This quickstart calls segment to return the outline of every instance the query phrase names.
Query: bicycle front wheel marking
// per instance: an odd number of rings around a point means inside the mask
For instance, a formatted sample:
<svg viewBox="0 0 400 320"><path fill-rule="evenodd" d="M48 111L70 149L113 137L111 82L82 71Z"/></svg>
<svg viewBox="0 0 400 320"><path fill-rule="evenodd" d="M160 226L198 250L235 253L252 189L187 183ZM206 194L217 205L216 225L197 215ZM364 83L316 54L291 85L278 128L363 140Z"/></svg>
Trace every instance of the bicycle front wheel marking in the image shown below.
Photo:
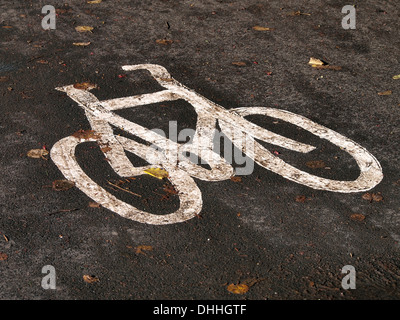
<svg viewBox="0 0 400 320"><path fill-rule="evenodd" d="M263 115L286 121L312 133L322 139L327 140L352 156L355 160L360 170L360 175L355 181L345 181L333 180L316 176L300 170L290 165L274 155L251 137L254 148L246 150L246 154L257 163L265 168L274 172L290 180L307 186L316 189L328 191L347 193L367 191L376 186L383 178L382 168L376 158L364 148L353 141L334 131L328 128L318 124L302 116L283 110L272 108L239 108L230 110L242 116L253 115ZM223 133L226 124L221 121L221 126Z"/></svg>

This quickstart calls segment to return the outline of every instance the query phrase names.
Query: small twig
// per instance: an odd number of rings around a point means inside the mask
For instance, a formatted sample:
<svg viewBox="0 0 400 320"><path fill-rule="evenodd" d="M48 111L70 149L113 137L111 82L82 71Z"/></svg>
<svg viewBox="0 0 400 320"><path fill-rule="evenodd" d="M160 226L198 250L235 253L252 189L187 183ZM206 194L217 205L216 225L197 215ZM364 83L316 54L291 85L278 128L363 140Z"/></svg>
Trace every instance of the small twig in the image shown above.
<svg viewBox="0 0 400 320"><path fill-rule="evenodd" d="M141 197L141 195L137 194L119 186L110 182L111 181L107 181L109 184L123 191L127 192L136 196Z"/></svg>

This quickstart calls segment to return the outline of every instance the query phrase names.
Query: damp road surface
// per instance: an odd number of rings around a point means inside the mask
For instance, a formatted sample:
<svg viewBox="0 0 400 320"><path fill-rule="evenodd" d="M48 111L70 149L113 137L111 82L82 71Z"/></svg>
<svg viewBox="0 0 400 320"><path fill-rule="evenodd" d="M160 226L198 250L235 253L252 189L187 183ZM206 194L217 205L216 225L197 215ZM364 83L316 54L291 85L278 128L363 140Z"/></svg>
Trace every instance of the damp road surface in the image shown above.
<svg viewBox="0 0 400 320"><path fill-rule="evenodd" d="M349 22L341 1L252 1L167 1L18 1L2 0L0 6L0 139L0 299L115 300L316 300L398 299L400 274L400 159L400 50L400 6L398 1L354 1L355 29L343 29L342 20ZM162 148L154 147L157 136L158 146L196 144L201 147L219 145L215 164L191 150L184 161L150 160L144 156L151 151L163 155ZM230 142L228 128L244 133L254 144L240 150ZM55 7L54 17L55 29L44 30L42 24L44 5ZM140 65L160 66L154 74L145 68L124 67Z"/></svg>

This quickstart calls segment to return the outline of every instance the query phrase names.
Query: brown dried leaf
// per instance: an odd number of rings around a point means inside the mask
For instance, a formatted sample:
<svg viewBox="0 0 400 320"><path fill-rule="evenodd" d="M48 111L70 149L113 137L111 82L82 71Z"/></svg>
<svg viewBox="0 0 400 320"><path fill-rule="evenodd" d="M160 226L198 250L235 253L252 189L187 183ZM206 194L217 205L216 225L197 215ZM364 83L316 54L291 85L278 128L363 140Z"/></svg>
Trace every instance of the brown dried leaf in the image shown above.
<svg viewBox="0 0 400 320"><path fill-rule="evenodd" d="M372 200L376 202L379 202L383 200L383 197L380 192L376 193L372 193Z"/></svg>
<svg viewBox="0 0 400 320"><path fill-rule="evenodd" d="M174 187L173 185L164 185L164 186L163 190L168 194L173 195L178 194L178 192Z"/></svg>
<svg viewBox="0 0 400 320"><path fill-rule="evenodd" d="M271 31L275 29L273 28L259 26L255 26L251 29L258 31Z"/></svg>
<svg viewBox="0 0 400 320"><path fill-rule="evenodd" d="M236 182L242 182L242 178L238 176L232 176L230 179L231 181Z"/></svg>
<svg viewBox="0 0 400 320"><path fill-rule="evenodd" d="M297 202L304 203L307 199L307 197L303 195L300 195L296 197L295 200Z"/></svg>
<svg viewBox="0 0 400 320"><path fill-rule="evenodd" d="M93 84L89 82L84 82L80 83L75 83L73 86L74 88L83 90L87 90L96 89L97 87L97 85L95 84Z"/></svg>
<svg viewBox="0 0 400 320"><path fill-rule="evenodd" d="M380 96L385 95L391 95L392 93L392 91L390 90L386 90L388 91L378 92L378 95L382 95Z"/></svg>
<svg viewBox="0 0 400 320"><path fill-rule="evenodd" d="M173 43L173 40L167 39L158 39L157 38L156 43L165 45L169 45Z"/></svg>
<svg viewBox="0 0 400 320"><path fill-rule="evenodd" d="M45 158L44 157L49 154L49 152L45 149L32 149L27 152L27 156L31 158L42 158L48 160Z"/></svg>
<svg viewBox="0 0 400 320"><path fill-rule="evenodd" d="M56 191L65 191L70 189L75 186L75 183L71 181L63 179L61 180L57 180L53 181L52 185L52 189Z"/></svg>
<svg viewBox="0 0 400 320"><path fill-rule="evenodd" d="M237 284L231 284L227 286L227 290L232 293L237 294L244 294L249 291L249 286L246 284L241 283Z"/></svg>
<svg viewBox="0 0 400 320"><path fill-rule="evenodd" d="M365 215L359 213L355 213L350 216L350 218L353 220L362 222L360 221L363 221L365 219Z"/></svg>
<svg viewBox="0 0 400 320"><path fill-rule="evenodd" d="M236 61L238 62L232 62L232 65L241 66L246 66L246 63L241 61Z"/></svg>
<svg viewBox="0 0 400 320"><path fill-rule="evenodd" d="M92 208L99 208L102 206L96 202L89 202L89 205L88 206Z"/></svg>
<svg viewBox="0 0 400 320"><path fill-rule="evenodd" d="M314 161L310 161L306 162L306 165L310 168L314 168L312 169L319 168L324 168L326 166L324 161L320 160L316 160Z"/></svg>
<svg viewBox="0 0 400 320"><path fill-rule="evenodd" d="M153 247L149 245L140 245L135 248L135 253L138 254L144 254L146 253L142 251L152 251L153 249Z"/></svg>
<svg viewBox="0 0 400 320"><path fill-rule="evenodd" d="M76 29L75 30L78 32L92 32L92 31L94 28L90 26L78 26L74 28Z"/></svg>
<svg viewBox="0 0 400 320"><path fill-rule="evenodd" d="M291 16L295 16L306 15L310 16L312 14L308 13L304 13L300 11L294 11L289 13L286 15Z"/></svg>
<svg viewBox="0 0 400 320"><path fill-rule="evenodd" d="M99 278L93 275L83 275L83 280L87 283L91 283L89 284L101 281L99 279Z"/></svg>
<svg viewBox="0 0 400 320"><path fill-rule="evenodd" d="M74 42L73 45L76 46L87 46L91 44L91 42Z"/></svg>
<svg viewBox="0 0 400 320"><path fill-rule="evenodd" d="M73 136L79 139L85 140L96 139L94 140L100 139L100 135L93 130L79 130L72 135Z"/></svg>
<svg viewBox="0 0 400 320"><path fill-rule="evenodd" d="M102 152L106 153L112 150L112 148L108 146L104 146L106 147L102 147L101 150Z"/></svg>
<svg viewBox="0 0 400 320"><path fill-rule="evenodd" d="M8 255L5 253L0 252L0 261L4 261L8 259Z"/></svg>
<svg viewBox="0 0 400 320"><path fill-rule="evenodd" d="M383 197L381 193L380 192L376 193L370 193L368 192L364 194L363 193L362 198L365 200L367 200L371 202L374 201L379 202L383 200Z"/></svg>

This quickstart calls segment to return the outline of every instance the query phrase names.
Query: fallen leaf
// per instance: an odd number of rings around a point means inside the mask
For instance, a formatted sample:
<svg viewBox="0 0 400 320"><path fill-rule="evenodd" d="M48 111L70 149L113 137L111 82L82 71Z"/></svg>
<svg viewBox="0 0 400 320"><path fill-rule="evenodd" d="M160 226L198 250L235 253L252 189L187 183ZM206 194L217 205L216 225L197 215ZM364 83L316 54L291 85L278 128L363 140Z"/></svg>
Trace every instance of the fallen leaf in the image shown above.
<svg viewBox="0 0 400 320"><path fill-rule="evenodd" d="M362 198L365 200L367 200L371 202L374 201L379 202L383 200L383 197L380 192L376 193L370 193L368 192L364 194L363 193Z"/></svg>
<svg viewBox="0 0 400 320"><path fill-rule="evenodd" d="M270 31L275 29L273 28L259 26L255 26L254 25L253 30L260 31Z"/></svg>
<svg viewBox="0 0 400 320"><path fill-rule="evenodd" d="M92 4L98 4L102 2L102 0L93 0L91 1L87 1L87 3Z"/></svg>
<svg viewBox="0 0 400 320"><path fill-rule="evenodd" d="M91 44L91 42L74 42L73 45L78 46L87 46Z"/></svg>
<svg viewBox="0 0 400 320"><path fill-rule="evenodd" d="M94 139L96 140L100 138L100 135L93 130L79 130L72 135L73 136L82 140L87 140Z"/></svg>
<svg viewBox="0 0 400 320"><path fill-rule="evenodd" d="M152 251L153 249L153 247L148 245L140 245L135 248L135 253L138 254L144 254L146 253L142 251Z"/></svg>
<svg viewBox="0 0 400 320"><path fill-rule="evenodd" d="M92 208L99 208L102 206L96 202L89 202L89 205L88 206Z"/></svg>
<svg viewBox="0 0 400 320"><path fill-rule="evenodd" d="M52 185L52 189L56 191L64 191L68 190L76 185L75 184L75 183L71 181L63 179L61 180L57 180L53 181Z"/></svg>
<svg viewBox="0 0 400 320"><path fill-rule="evenodd" d="M106 153L112 150L112 148L108 146L104 146L106 147L102 147L101 150L102 152Z"/></svg>
<svg viewBox="0 0 400 320"><path fill-rule="evenodd" d="M297 16L304 15L308 15L308 16L312 14L308 13L304 13L300 11L294 11L289 13L286 15L291 16Z"/></svg>
<svg viewBox="0 0 400 320"><path fill-rule="evenodd" d="M306 165L310 168L314 168L312 169L319 168L324 168L325 166L325 162L321 160L317 160L313 161L310 161L306 162Z"/></svg>
<svg viewBox="0 0 400 320"><path fill-rule="evenodd" d="M390 90L386 90L388 91L378 92L378 95L382 95L380 96L385 95L391 95L392 93L392 91Z"/></svg>
<svg viewBox="0 0 400 320"><path fill-rule="evenodd" d="M394 81L395 80L400 79L400 74L398 75L393 76Z"/></svg>
<svg viewBox="0 0 400 320"><path fill-rule="evenodd" d="M8 255L5 253L0 252L0 261L3 261L8 259Z"/></svg>
<svg viewBox="0 0 400 320"><path fill-rule="evenodd" d="M249 286L245 284L241 283L243 284L236 284L238 285L232 284L228 285L227 288L228 291L235 294L244 294L249 291Z"/></svg>
<svg viewBox="0 0 400 320"><path fill-rule="evenodd" d="M75 30L78 32L92 32L92 31L94 28L90 26L78 26L74 28L76 29Z"/></svg>
<svg viewBox="0 0 400 320"><path fill-rule="evenodd" d="M86 282L91 284L92 283L98 282L100 281L99 278L93 275L83 275L83 280Z"/></svg>
<svg viewBox="0 0 400 320"><path fill-rule="evenodd" d="M168 45L173 43L173 40L167 39L158 39L157 38L156 43L166 45Z"/></svg>
<svg viewBox="0 0 400 320"><path fill-rule="evenodd" d="M48 64L48 61L43 59L39 59L41 60L37 60L36 63L44 64Z"/></svg>
<svg viewBox="0 0 400 320"><path fill-rule="evenodd" d="M355 213L353 214L349 217L353 220L359 221L363 221L365 219L365 215L359 213Z"/></svg>
<svg viewBox="0 0 400 320"><path fill-rule="evenodd" d="M2 26L2 28L6 29L10 29L14 27L10 26Z"/></svg>
<svg viewBox="0 0 400 320"><path fill-rule="evenodd" d="M163 169L157 168L151 168L144 170L144 172L161 180L161 179L166 178L169 176L167 171Z"/></svg>
<svg viewBox="0 0 400 320"><path fill-rule="evenodd" d="M295 200L297 202L304 203L307 199L307 197L303 195L300 195L296 197Z"/></svg>
<svg viewBox="0 0 400 320"><path fill-rule="evenodd" d="M27 156L31 158L38 158L47 159L44 157L50 153L45 149L32 149L27 152Z"/></svg>
<svg viewBox="0 0 400 320"><path fill-rule="evenodd" d="M164 185L163 189L167 194L174 195L178 194L178 192L174 187L173 185Z"/></svg>
<svg viewBox="0 0 400 320"><path fill-rule="evenodd" d="M95 84L89 83L91 82L83 82L81 83L75 83L73 86L74 88L84 90L89 90L97 88L97 85Z"/></svg>
<svg viewBox="0 0 400 320"><path fill-rule="evenodd" d="M0 82L4 82L8 80L8 77L4 76L0 76Z"/></svg>
<svg viewBox="0 0 400 320"><path fill-rule="evenodd" d="M363 193L362 197L365 201L366 200L372 201L372 195L368 192L364 194Z"/></svg>
<svg viewBox="0 0 400 320"><path fill-rule="evenodd" d="M241 182L242 181L241 177L237 176L232 176L230 179L231 181L236 182Z"/></svg>
<svg viewBox="0 0 400 320"><path fill-rule="evenodd" d="M237 62L232 62L232 65L241 66L246 66L246 63L244 62L239 61Z"/></svg>
<svg viewBox="0 0 400 320"><path fill-rule="evenodd" d="M319 59L311 57L308 63L309 64L313 66L319 66L317 65L321 66L326 64L326 63Z"/></svg>
<svg viewBox="0 0 400 320"><path fill-rule="evenodd" d="M379 202L383 200L383 197L379 191L378 193L374 194L376 193L372 193L372 200L376 202Z"/></svg>

